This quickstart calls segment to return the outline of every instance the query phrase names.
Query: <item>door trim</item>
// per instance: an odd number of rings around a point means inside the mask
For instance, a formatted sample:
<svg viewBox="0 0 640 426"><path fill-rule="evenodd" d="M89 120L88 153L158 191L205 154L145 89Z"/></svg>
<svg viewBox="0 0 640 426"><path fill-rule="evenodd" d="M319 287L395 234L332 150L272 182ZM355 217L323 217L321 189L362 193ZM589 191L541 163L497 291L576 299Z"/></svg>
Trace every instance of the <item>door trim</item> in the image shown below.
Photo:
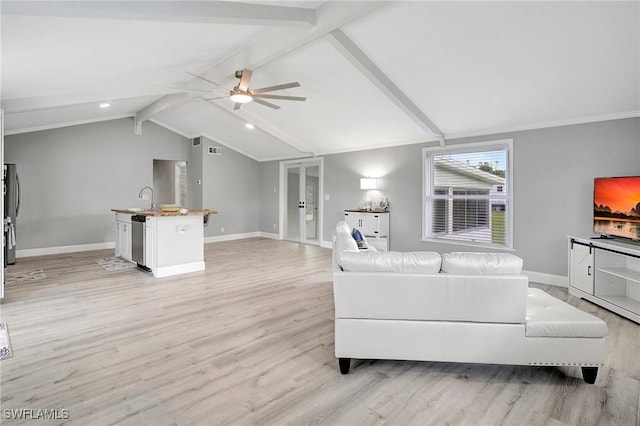
<svg viewBox="0 0 640 426"><path fill-rule="evenodd" d="M304 243L320 245L323 239L323 222L324 200L324 157L317 157L308 159L286 160L280 162L279 171L279 239L284 241L285 237L286 196L286 187L287 181L286 170L287 166L298 164L303 165L319 165L318 212L318 238L316 242L301 241Z"/></svg>

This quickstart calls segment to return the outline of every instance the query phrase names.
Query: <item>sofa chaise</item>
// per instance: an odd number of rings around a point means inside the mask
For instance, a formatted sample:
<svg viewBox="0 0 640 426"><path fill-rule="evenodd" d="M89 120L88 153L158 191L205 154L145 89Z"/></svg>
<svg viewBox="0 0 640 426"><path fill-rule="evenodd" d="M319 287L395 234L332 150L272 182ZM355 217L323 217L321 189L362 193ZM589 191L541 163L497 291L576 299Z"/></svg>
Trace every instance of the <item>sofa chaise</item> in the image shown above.
<svg viewBox="0 0 640 426"><path fill-rule="evenodd" d="M580 366L585 382L593 384L606 356L607 323L537 289L528 287L528 277L522 274L522 259L512 254L475 253L465 252L439 254L434 252L379 252L359 249L346 222L339 222L333 233L333 284L335 308L335 352L342 375L349 373L351 359L378 359L549 366Z"/></svg>

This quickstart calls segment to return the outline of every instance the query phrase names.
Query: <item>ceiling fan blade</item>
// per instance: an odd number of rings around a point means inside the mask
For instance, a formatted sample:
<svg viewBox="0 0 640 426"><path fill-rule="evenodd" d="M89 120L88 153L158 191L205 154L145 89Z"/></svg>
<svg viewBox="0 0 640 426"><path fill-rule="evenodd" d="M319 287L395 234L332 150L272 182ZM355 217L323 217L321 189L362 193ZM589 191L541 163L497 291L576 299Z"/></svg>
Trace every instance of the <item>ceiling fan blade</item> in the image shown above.
<svg viewBox="0 0 640 426"><path fill-rule="evenodd" d="M223 86L213 81L201 76L194 74L190 72L187 72L187 74L192 75L192 76L207 82L212 84L220 88L222 88L226 90L230 90Z"/></svg>
<svg viewBox="0 0 640 426"><path fill-rule="evenodd" d="M285 96L281 95L261 94L254 94L254 99L257 98L280 99L283 100L302 101L306 101L306 97Z"/></svg>
<svg viewBox="0 0 640 426"><path fill-rule="evenodd" d="M280 106L276 105L271 103L254 97L253 102L269 107L273 109L280 109Z"/></svg>
<svg viewBox="0 0 640 426"><path fill-rule="evenodd" d="M242 91L247 91L249 86L249 82L251 78L252 74L252 71L247 69L243 69L242 72L242 76L240 80L239 86L239 90Z"/></svg>
<svg viewBox="0 0 640 426"><path fill-rule="evenodd" d="M208 101L215 100L219 99L228 98L228 96L218 96L220 97L206 98L195 99L195 101Z"/></svg>
<svg viewBox="0 0 640 426"><path fill-rule="evenodd" d="M297 82L293 82L291 83L281 84L279 85L261 88L253 90L251 90L252 95L253 94L259 94L272 91L288 89L289 88L300 87L300 84Z"/></svg>
<svg viewBox="0 0 640 426"><path fill-rule="evenodd" d="M214 90L216 90L215 88L213 89L196 89L180 87L177 87L178 90L189 92L206 92L210 93Z"/></svg>
<svg viewBox="0 0 640 426"><path fill-rule="evenodd" d="M233 111L234 109L234 111L240 109L240 108L242 104L240 103L234 103Z"/></svg>

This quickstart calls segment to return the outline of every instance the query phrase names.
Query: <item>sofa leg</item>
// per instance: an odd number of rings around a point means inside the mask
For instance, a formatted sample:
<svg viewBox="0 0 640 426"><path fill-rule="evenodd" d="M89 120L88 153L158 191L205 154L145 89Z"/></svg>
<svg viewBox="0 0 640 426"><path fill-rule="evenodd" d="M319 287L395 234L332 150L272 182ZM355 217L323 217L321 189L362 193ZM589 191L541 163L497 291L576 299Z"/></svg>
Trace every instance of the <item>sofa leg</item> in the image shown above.
<svg viewBox="0 0 640 426"><path fill-rule="evenodd" d="M350 358L339 358L338 360L339 364L340 372L344 375L349 373L351 360Z"/></svg>
<svg viewBox="0 0 640 426"><path fill-rule="evenodd" d="M582 372L583 378L586 383L593 384L595 383L598 371L598 367L582 367Z"/></svg>

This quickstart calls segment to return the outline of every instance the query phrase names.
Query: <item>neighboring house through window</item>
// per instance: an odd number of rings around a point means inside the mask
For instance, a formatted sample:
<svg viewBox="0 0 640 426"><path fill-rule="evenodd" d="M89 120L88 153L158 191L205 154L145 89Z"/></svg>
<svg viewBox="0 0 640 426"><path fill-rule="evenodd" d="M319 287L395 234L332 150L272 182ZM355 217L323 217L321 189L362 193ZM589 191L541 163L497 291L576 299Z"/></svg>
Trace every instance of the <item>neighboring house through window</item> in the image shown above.
<svg viewBox="0 0 640 426"><path fill-rule="evenodd" d="M469 244L499 248L512 248L511 185L512 168L511 163L512 139L490 142L423 149L424 170L423 239L434 241L459 242Z"/></svg>

